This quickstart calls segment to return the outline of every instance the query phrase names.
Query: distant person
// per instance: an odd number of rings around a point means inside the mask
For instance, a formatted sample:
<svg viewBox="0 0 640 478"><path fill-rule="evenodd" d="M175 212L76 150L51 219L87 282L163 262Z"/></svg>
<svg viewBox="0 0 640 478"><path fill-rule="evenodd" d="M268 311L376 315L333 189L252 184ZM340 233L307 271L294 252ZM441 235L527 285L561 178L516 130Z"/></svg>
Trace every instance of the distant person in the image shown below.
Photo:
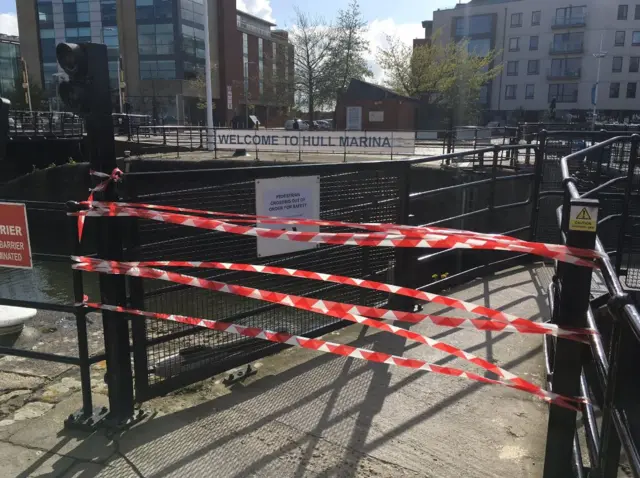
<svg viewBox="0 0 640 478"><path fill-rule="evenodd" d="M294 119L293 128L295 130L299 130L300 128L299 124L299 120L298 119Z"/></svg>

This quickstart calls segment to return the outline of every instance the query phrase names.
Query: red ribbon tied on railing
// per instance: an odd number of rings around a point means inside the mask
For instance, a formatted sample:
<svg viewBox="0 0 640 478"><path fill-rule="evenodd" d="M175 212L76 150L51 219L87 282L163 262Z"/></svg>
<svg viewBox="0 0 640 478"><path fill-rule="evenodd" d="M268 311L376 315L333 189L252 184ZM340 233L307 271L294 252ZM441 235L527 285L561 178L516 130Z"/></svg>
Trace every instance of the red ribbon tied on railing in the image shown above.
<svg viewBox="0 0 640 478"><path fill-rule="evenodd" d="M105 191L111 182L120 182L124 173L117 167L112 170L111 174L104 173L99 171L92 170L88 171L91 176L103 179L100 183L90 190L90 194L87 201L90 205L93 201L95 192L101 192ZM78 215L78 241L81 241L83 232L85 217L84 215Z"/></svg>

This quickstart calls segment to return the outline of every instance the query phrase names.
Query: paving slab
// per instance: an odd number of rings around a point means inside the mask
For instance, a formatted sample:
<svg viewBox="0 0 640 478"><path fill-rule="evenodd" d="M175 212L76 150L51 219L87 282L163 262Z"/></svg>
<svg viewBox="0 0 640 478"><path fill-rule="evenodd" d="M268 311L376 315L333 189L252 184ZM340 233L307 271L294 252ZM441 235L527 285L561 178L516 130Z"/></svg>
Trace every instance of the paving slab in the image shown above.
<svg viewBox="0 0 640 478"><path fill-rule="evenodd" d="M0 477L4 478L59 477L74 464L74 459L45 452L41 450L26 448L10 444L11 443L0 442L0 457L2 457L2 464L0 467Z"/></svg>
<svg viewBox="0 0 640 478"><path fill-rule="evenodd" d="M48 405L52 408L38 418L22 420L16 430L14 423L14 430L6 440L15 445L35 448L86 461L104 462L115 453L115 443L101 431L90 433L64 429L64 422L67 417L81 408L81 395L77 393L67 399L54 406ZM94 407L106 406L108 402L107 398L94 393Z"/></svg>

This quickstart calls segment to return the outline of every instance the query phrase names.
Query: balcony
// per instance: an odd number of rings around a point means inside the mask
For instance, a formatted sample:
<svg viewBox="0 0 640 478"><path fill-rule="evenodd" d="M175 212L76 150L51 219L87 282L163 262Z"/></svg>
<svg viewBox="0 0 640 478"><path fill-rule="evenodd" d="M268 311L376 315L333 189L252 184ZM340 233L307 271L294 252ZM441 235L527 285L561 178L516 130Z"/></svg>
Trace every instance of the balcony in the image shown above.
<svg viewBox="0 0 640 478"><path fill-rule="evenodd" d="M578 43L551 43L549 51L551 55L576 54L580 54L584 52L584 45L583 41Z"/></svg>
<svg viewBox="0 0 640 478"><path fill-rule="evenodd" d="M582 28L586 26L587 15L575 15L577 16L567 17L554 18L551 27L553 29L559 29Z"/></svg>
<svg viewBox="0 0 640 478"><path fill-rule="evenodd" d="M566 80L572 80L581 78L581 70L580 68L572 70L551 69L551 68L547 70L547 80L551 81Z"/></svg>

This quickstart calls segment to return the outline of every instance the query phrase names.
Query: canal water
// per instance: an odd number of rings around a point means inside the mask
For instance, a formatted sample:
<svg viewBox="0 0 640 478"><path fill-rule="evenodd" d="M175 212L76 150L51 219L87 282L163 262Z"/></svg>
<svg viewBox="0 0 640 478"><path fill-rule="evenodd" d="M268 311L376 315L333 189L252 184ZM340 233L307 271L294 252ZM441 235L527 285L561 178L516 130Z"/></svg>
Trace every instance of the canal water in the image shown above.
<svg viewBox="0 0 640 478"><path fill-rule="evenodd" d="M59 262L41 261L34 261L34 267L30 270L0 268L0 298L19 300L29 300L43 302L52 302L58 304L74 304L74 297L71 264ZM96 274L83 274L84 293L95 299L99 298L98 278Z"/></svg>

